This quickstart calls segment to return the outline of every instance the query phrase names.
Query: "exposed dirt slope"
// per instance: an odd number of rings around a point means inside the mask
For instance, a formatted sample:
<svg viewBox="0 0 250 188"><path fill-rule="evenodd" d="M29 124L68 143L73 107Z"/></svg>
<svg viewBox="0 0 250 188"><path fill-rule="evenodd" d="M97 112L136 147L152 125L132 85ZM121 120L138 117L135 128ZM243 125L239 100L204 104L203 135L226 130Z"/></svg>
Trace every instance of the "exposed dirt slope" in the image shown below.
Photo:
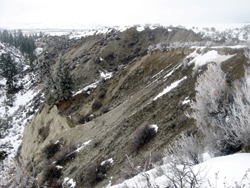
<svg viewBox="0 0 250 188"><path fill-rule="evenodd" d="M106 187L112 176L112 184L122 182L122 170L126 168L128 155L131 160L143 161L147 153L163 152L166 147L184 130L195 131L194 123L183 114L189 107L188 103L182 104L187 98L191 100L196 96L194 89L196 78L192 76L193 65L184 69L182 62L185 57L195 50L187 48L168 49L164 52L157 50L149 54L145 52L151 40L155 42L165 41L169 42L178 41L190 41L200 39L191 32L182 29L169 31L159 28L154 31L148 30L139 33L133 28L122 33L113 32L106 36L87 37L75 47L67 52L62 56L74 67L74 62L77 66L71 71L79 77L79 88L94 80L101 68L107 70L115 68L122 64L127 65L124 69L117 71L111 79L101 82L99 86L88 94L84 93L79 94L68 100L60 102L50 110L46 107L36 114L31 124L26 127L24 136L29 133L34 138L39 135L39 129L43 126L42 121L46 124L50 119L64 119L68 126L63 126L61 121L50 121L50 127L58 128L57 132L49 131L48 136L38 145L37 140L24 139L22 153L23 158L29 156L37 168L47 162L41 154L41 149L52 140L55 141L60 140L63 144L76 143L81 145L86 142L91 141L79 151L78 156L63 167L63 177L72 177L79 187L90 187L84 178L89 167L111 158L114 160L113 165L106 175L105 179L97 183L92 187ZM243 65L246 61L242 50L223 49L218 53L237 54L222 64L223 69L229 73L231 80L238 78L243 75ZM131 148L131 139L135 131L145 123L158 125L158 131L155 137L137 152ZM177 81L181 81L178 85L162 96L156 99L157 95ZM92 107L97 99L101 105L97 108ZM87 56L91 57L85 63L83 59ZM103 61L97 62L95 58L101 57ZM236 67L238 71L236 75L232 72Z"/></svg>

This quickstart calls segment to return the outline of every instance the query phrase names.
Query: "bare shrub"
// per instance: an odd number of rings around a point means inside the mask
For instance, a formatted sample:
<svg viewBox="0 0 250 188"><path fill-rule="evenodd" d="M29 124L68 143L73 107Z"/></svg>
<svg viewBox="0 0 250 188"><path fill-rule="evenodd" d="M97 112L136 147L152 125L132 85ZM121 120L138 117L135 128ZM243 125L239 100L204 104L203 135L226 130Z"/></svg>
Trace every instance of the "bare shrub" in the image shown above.
<svg viewBox="0 0 250 188"><path fill-rule="evenodd" d="M48 125L46 126L41 127L38 131L38 136L39 134L43 142L46 138L47 138L50 132L50 126Z"/></svg>
<svg viewBox="0 0 250 188"><path fill-rule="evenodd" d="M76 144L71 143L67 146L63 147L62 146L59 152L57 152L53 158L54 161L56 161L56 164L59 165L64 165L68 162L75 158L77 156L77 152L74 150L78 149L76 148Z"/></svg>
<svg viewBox="0 0 250 188"><path fill-rule="evenodd" d="M106 106L103 106L100 111L101 111L102 114L104 114L108 112L109 110L110 109Z"/></svg>
<svg viewBox="0 0 250 188"><path fill-rule="evenodd" d="M78 118L77 122L79 123L77 124L84 124L85 122L85 116L80 115L76 118Z"/></svg>
<svg viewBox="0 0 250 188"><path fill-rule="evenodd" d="M100 100L96 99L95 99L92 104L92 108L94 111L99 110L102 106L102 104Z"/></svg>
<svg viewBox="0 0 250 188"><path fill-rule="evenodd" d="M201 172L205 169L201 169L197 171L199 172L194 172L190 165L186 163L179 163L179 161L174 160L170 160L169 163L168 171L165 174L165 175L170 182L170 186L169 184L168 187L179 188L195 188L200 185L200 184L203 180L205 178L201 176Z"/></svg>
<svg viewBox="0 0 250 188"><path fill-rule="evenodd" d="M133 135L131 140L130 140L132 148L132 150L138 152L140 148L141 148L151 140L156 134L156 132L154 128L147 124L144 124L137 129Z"/></svg>
<svg viewBox="0 0 250 188"><path fill-rule="evenodd" d="M90 165L90 167L89 165L85 171L85 176L84 174L85 180L85 182L87 182L89 186L92 186L96 184L97 183L97 179L96 166L94 165Z"/></svg>
<svg viewBox="0 0 250 188"><path fill-rule="evenodd" d="M112 166L111 162L109 161L104 161L103 163L95 162L93 165L89 166L86 170L85 177L85 181L91 186L93 186L99 182L106 178L106 174L108 171Z"/></svg>
<svg viewBox="0 0 250 188"><path fill-rule="evenodd" d="M53 157L60 149L61 145L59 142L53 143L53 141L49 141L51 142L45 146L42 150L42 151L45 155L47 159L49 159Z"/></svg>
<svg viewBox="0 0 250 188"><path fill-rule="evenodd" d="M63 182L62 180L58 180L53 182L52 182L50 186L52 188L63 188L63 184L62 186Z"/></svg>
<svg viewBox="0 0 250 188"><path fill-rule="evenodd" d="M129 157L126 154L127 159L128 159L125 166L125 169L121 169L122 173L122 177L125 179L128 179L133 177L140 173L141 171L139 163L141 163L137 160L131 161Z"/></svg>
<svg viewBox="0 0 250 188"><path fill-rule="evenodd" d="M46 166L43 172L43 181L49 183L47 184L51 185L57 181L62 175L62 169L57 167L55 164L50 164Z"/></svg>
<svg viewBox="0 0 250 188"><path fill-rule="evenodd" d="M154 153L149 153L142 159L135 159L131 160L126 154L127 159L128 159L126 163L125 168L121 170L122 172L122 176L124 179L128 179L133 177L139 174L139 173L147 171L154 168L155 167L163 164L163 160L162 159L163 155L161 153L157 152L152 152Z"/></svg>
<svg viewBox="0 0 250 188"><path fill-rule="evenodd" d="M142 165L144 170L142 171L147 171L154 168L156 166L162 165L163 163L163 159L162 161L163 156L162 153L158 152L152 152L154 153L150 153L146 154L145 158L144 159L144 164Z"/></svg>
<svg viewBox="0 0 250 188"><path fill-rule="evenodd" d="M98 97L99 99L103 99L105 97L107 90L104 88L103 88L99 90Z"/></svg>

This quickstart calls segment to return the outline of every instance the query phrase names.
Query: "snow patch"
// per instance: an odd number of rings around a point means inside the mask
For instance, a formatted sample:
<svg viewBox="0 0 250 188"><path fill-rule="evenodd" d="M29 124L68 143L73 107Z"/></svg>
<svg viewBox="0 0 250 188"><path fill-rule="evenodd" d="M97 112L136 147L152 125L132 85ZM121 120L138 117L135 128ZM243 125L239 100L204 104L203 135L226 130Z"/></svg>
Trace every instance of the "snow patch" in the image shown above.
<svg viewBox="0 0 250 188"><path fill-rule="evenodd" d="M203 172L205 177L205 178L202 183L201 187L209 187L209 181L212 185L212 187L240 187L244 184L249 186L250 182L249 175L250 177L250 154L248 153L238 153L240 154L235 154L226 156L213 158L195 166L194 167L194 171L198 171L200 169L206 169L208 170ZM201 176L202 177L203 173Z"/></svg>
<svg viewBox="0 0 250 188"><path fill-rule="evenodd" d="M111 78L113 74L112 72L104 72L100 71L100 77L105 80L107 80Z"/></svg>
<svg viewBox="0 0 250 188"><path fill-rule="evenodd" d="M103 161L100 165L102 166L106 164L107 163L113 164L113 159L111 157L110 159Z"/></svg>
<svg viewBox="0 0 250 188"><path fill-rule="evenodd" d="M43 50L43 48L38 48L40 47L36 48L34 54L35 52L36 56L40 56L38 55L42 54Z"/></svg>
<svg viewBox="0 0 250 188"><path fill-rule="evenodd" d="M187 78L187 76L186 76L180 80L176 81L169 86L167 87L153 99L154 101L161 97L167 93L174 88L178 86L178 84Z"/></svg>
<svg viewBox="0 0 250 188"><path fill-rule="evenodd" d="M88 141L83 143L76 151L77 152L81 151L80 150L91 142L91 140Z"/></svg>
<svg viewBox="0 0 250 188"><path fill-rule="evenodd" d="M83 92L86 91L93 89L97 87L101 80L106 80L110 79L113 75L113 74L112 72L100 71L99 70L100 74L100 80L98 80L91 84L86 86L82 89L76 92L73 96L74 96Z"/></svg>
<svg viewBox="0 0 250 188"><path fill-rule="evenodd" d="M190 97L186 97L182 103L184 105L190 102L190 99L187 99Z"/></svg>
<svg viewBox="0 0 250 188"><path fill-rule="evenodd" d="M213 62L219 64L222 62L227 60L236 55L220 55L216 50L212 50L207 52L204 54L198 54L196 49L195 51L188 56L187 55L186 59L193 58L188 64L189 65L195 64L194 70L198 69L197 68L202 66L210 62Z"/></svg>
<svg viewBox="0 0 250 188"><path fill-rule="evenodd" d="M56 168L59 169L63 169L63 167L59 165L57 165Z"/></svg>
<svg viewBox="0 0 250 188"><path fill-rule="evenodd" d="M153 124L149 126L151 128L149 129L154 129L154 130L157 134L158 130L158 126L154 124Z"/></svg>
<svg viewBox="0 0 250 188"><path fill-rule="evenodd" d="M74 188L76 186L76 182L74 182L74 180L67 177L66 178L65 177L62 185L65 186L69 188Z"/></svg>

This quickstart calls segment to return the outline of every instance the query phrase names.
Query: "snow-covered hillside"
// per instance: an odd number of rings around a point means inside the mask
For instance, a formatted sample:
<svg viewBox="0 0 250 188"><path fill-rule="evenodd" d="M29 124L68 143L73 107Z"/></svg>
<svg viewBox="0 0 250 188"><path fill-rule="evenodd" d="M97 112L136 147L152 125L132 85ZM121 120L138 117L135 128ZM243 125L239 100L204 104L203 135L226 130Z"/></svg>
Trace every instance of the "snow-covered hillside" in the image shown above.
<svg viewBox="0 0 250 188"><path fill-rule="evenodd" d="M34 97L39 93L39 89L33 86L36 80L35 74L29 70L30 67L24 57L16 47L10 46L6 44L0 43L1 46L0 55L3 53L10 53L12 58L15 62L19 70L20 74L16 75L17 82L15 83L18 85L23 85L22 89L15 94L14 99L13 105L11 106L6 105L6 101L7 101L5 85L6 83L6 78L0 77L1 90L0 97L0 117L2 124L0 138L0 152L2 153L4 152L7 156L3 163L4 166L9 164L11 158L15 157L20 147L22 142L23 132L25 126L31 119L33 115L36 111L41 101L34 101ZM5 174L5 170L3 169L0 175L0 179L5 179L3 178L8 176Z"/></svg>

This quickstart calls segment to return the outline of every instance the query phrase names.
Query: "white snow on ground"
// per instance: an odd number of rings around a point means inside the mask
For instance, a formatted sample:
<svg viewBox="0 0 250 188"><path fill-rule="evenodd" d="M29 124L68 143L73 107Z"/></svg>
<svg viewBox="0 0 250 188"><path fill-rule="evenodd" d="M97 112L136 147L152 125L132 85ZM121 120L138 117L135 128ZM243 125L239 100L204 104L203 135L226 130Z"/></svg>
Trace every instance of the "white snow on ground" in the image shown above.
<svg viewBox="0 0 250 188"><path fill-rule="evenodd" d="M34 53L35 53L36 56L38 56L43 52L43 48L38 48L40 47L36 48Z"/></svg>
<svg viewBox="0 0 250 188"><path fill-rule="evenodd" d="M152 130L153 128L156 133L158 132L158 126L154 124L153 124L149 126Z"/></svg>
<svg viewBox="0 0 250 188"><path fill-rule="evenodd" d="M79 151L91 142L91 140L90 140L85 142L75 151L77 152L81 152Z"/></svg>
<svg viewBox="0 0 250 188"><path fill-rule="evenodd" d="M65 178L64 179L64 180L62 184L62 185L67 187L68 188L74 188L76 186L76 182L74 182L74 180L67 177Z"/></svg>
<svg viewBox="0 0 250 188"><path fill-rule="evenodd" d="M186 97L182 103L184 105L190 102L190 99L187 99L190 97Z"/></svg>
<svg viewBox="0 0 250 188"><path fill-rule="evenodd" d="M100 81L97 81L93 83L84 87L84 88L76 92L73 96L74 96L81 93L85 91L88 91L89 89L93 89L97 87L97 86Z"/></svg>
<svg viewBox="0 0 250 188"><path fill-rule="evenodd" d="M167 93L174 88L178 86L178 84L187 78L186 75L185 77L177 81L176 81L169 86L167 87L153 99L154 101L161 97Z"/></svg>
<svg viewBox="0 0 250 188"><path fill-rule="evenodd" d="M192 167L194 173L200 172L200 176L202 179L201 184L197 187L204 188L223 188L225 187L230 188L237 187L236 184L241 188L246 187L250 187L250 153L240 153L236 154L227 156L213 158L202 163ZM110 184L106 187L115 188L138 187L143 188L147 188L148 186L146 179L146 176L148 176L150 183L155 185L154 187L164 188L168 186L170 182L166 175L167 174L171 173L168 163L163 165L155 168L146 172L140 173L140 174L117 185L110 186Z"/></svg>
<svg viewBox="0 0 250 188"><path fill-rule="evenodd" d="M33 90L29 88L31 84L32 80L33 74L27 74L21 81L20 80L18 84L19 86L22 82L24 87L23 91L21 91L15 94L15 100L13 104L13 107L8 107L8 113L9 115L13 115L18 109L19 107L24 105L28 103L29 101L33 99L33 97L39 93L39 91L37 90ZM2 96L0 96L0 104L4 104L2 103L6 100L6 96L5 91L3 91L1 92ZM6 111L6 107L3 105L1 105L0 108L0 118ZM2 82L4 86L7 83L5 82L4 84L5 79L2 79L0 82L1 84Z"/></svg>
<svg viewBox="0 0 250 188"><path fill-rule="evenodd" d="M108 72L104 71L105 72L99 71L100 73L100 79L91 84L86 86L82 89L81 89L74 94L73 96L74 96L81 93L85 91L87 91L91 89L93 89L97 87L101 80L107 80L111 78L113 74L112 72Z"/></svg>
<svg viewBox="0 0 250 188"><path fill-rule="evenodd" d="M237 187L236 184L240 187L243 187L244 183L246 187L250 187L250 153L239 153L237 154L214 158L202 163L195 166L194 167L194 172L204 169L201 176L205 176L205 177L201 186L202 187L209 187L209 181L213 188L232 187Z"/></svg>
<svg viewBox="0 0 250 188"><path fill-rule="evenodd" d="M236 55L220 55L216 50L212 50L207 52L204 54L198 54L196 49L195 51L186 57L186 59L193 58L188 64L188 65L195 64L194 70L195 70L199 67L204 65L210 62L213 62L219 64L222 62L227 60Z"/></svg>
<svg viewBox="0 0 250 188"><path fill-rule="evenodd" d="M15 94L13 106L6 106L5 103L7 99L6 96L6 89L5 91L6 79L1 77L0 78L0 84L4 86L1 88L0 97L0 118L9 122L9 126L8 129L1 128L0 151L4 151L8 154L5 160L1 161L1 167L3 167L0 174L0 187L6 183L6 178L8 178L8 174L4 171L6 166L11 165L9 160L15 156L22 142L23 132L25 125L31 120L33 111L33 107L32 100L40 91L35 88L30 89L36 76L32 73L28 73L24 75L17 75L18 82L16 83L19 87L22 83L23 89ZM16 63L20 70L24 70L30 67L26 65L25 58L21 54L19 50L13 47L6 44L1 44L4 50L1 50L0 54L3 53L10 53L12 58ZM6 118L8 117L12 117L12 121Z"/></svg>
<svg viewBox="0 0 250 188"><path fill-rule="evenodd" d="M111 157L110 159L103 161L100 165L102 166L106 164L107 163L113 164L113 159Z"/></svg>
<svg viewBox="0 0 250 188"><path fill-rule="evenodd" d="M70 32L69 38L71 39L76 38L74 39L79 38L89 36L101 34L108 34L111 30L112 32L112 28L106 27L99 27L101 28L96 28L81 30L83 31Z"/></svg>
<svg viewBox="0 0 250 188"><path fill-rule="evenodd" d="M112 77L113 73L111 72L104 72L100 71L100 77L105 80L110 79Z"/></svg>

